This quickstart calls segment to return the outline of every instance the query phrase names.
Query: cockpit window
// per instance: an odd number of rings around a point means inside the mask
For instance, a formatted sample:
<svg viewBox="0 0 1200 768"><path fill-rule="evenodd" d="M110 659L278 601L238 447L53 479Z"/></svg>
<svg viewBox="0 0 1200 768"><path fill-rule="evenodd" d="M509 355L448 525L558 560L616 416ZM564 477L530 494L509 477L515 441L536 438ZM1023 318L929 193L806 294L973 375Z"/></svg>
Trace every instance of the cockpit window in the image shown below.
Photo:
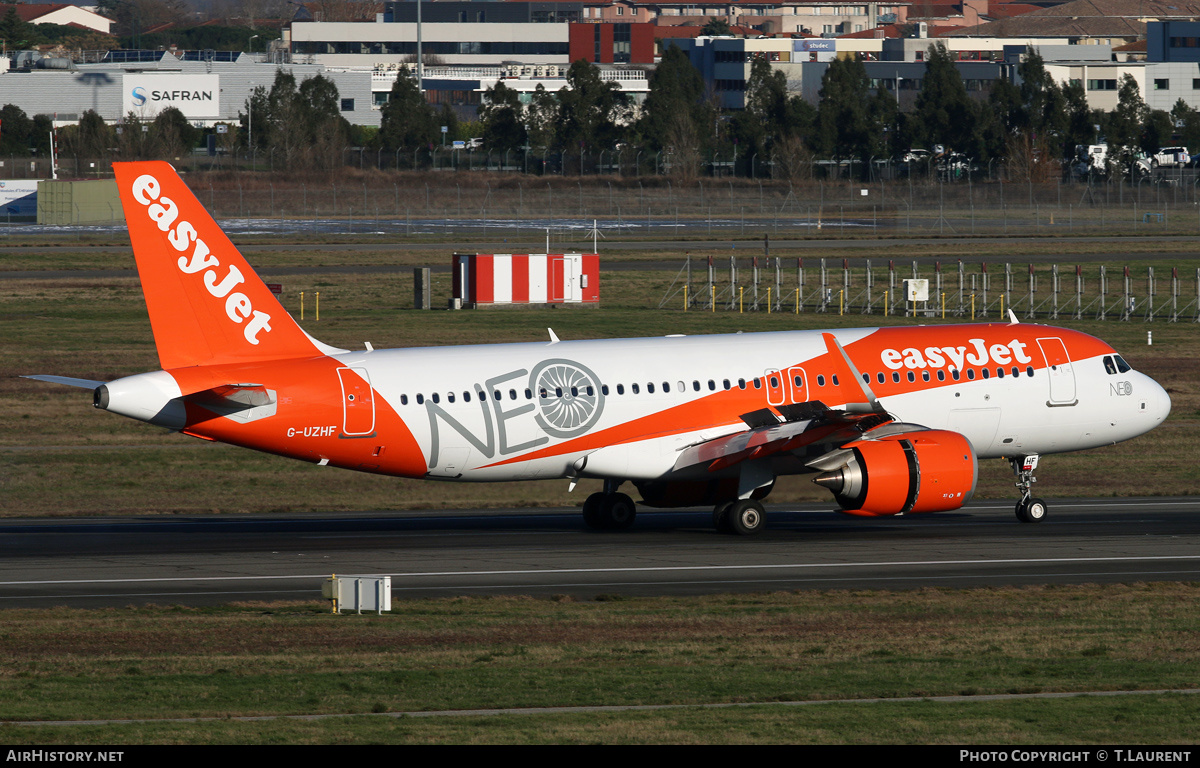
<svg viewBox="0 0 1200 768"><path fill-rule="evenodd" d="M1132 370L1131 366L1118 355L1108 355L1103 358L1103 362L1105 367L1106 372L1110 375L1115 375L1119 373L1125 373Z"/></svg>

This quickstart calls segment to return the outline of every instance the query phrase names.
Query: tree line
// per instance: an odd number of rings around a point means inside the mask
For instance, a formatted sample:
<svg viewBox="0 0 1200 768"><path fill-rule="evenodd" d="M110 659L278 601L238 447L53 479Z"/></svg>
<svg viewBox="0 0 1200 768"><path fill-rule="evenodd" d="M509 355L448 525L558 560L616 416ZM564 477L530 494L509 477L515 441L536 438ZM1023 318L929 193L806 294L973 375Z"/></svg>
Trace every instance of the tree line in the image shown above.
<svg viewBox="0 0 1200 768"><path fill-rule="evenodd" d="M381 111L380 129L352 125L341 115L338 89L321 74L298 82L292 73L279 69L271 88L255 88L237 122L217 137L221 150L271 158L273 166L294 169L331 169L343 163L345 147L418 155L448 140L479 136L487 152L556 152L569 159L628 147L668 156L671 173L696 174L713 154L774 168L771 174L792 179L811 173L816 159L858 160L865 168L870 161L899 157L912 148L944 147L984 166L993 161L1006 161L1010 173L1049 180L1060 170L1059 160L1103 137L1120 163L1173 142L1200 148L1200 114L1180 100L1170 112L1147 108L1134 79L1127 74L1120 82L1117 107L1110 112L1089 109L1082 83L1059 84L1048 74L1040 57L1031 50L1017 68L1018 82L995 80L986 98L972 98L943 44L930 47L922 86L910 111L901 111L890 90L870 81L863 62L855 58L835 58L824 72L816 106L788 91L785 75L762 57L752 59L743 110L723 110L683 50L670 45L649 79L648 95L639 106L615 82L603 80L595 65L579 60L568 68L566 85L555 93L540 86L525 99L501 80L485 92L476 123L463 124L449 106L434 107L418 89L415 78L401 70ZM215 130L194 128L178 110L167 109L148 122L131 113L120 126L107 126L95 112L84 112L79 124L59 131L59 152L81 156L133 158L168 157L189 152ZM0 153L23 155L48 151L49 117L30 117L8 104L1 114Z"/></svg>

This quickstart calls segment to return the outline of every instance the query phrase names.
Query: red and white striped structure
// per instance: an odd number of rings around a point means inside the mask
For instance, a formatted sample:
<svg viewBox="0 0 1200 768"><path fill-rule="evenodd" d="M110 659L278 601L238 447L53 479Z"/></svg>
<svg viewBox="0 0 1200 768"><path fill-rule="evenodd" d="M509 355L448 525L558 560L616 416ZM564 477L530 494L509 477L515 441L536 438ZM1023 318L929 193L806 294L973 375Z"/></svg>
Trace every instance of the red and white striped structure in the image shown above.
<svg viewBox="0 0 1200 768"><path fill-rule="evenodd" d="M467 306L518 304L599 304L599 258L597 254L570 253L566 254L455 254L453 270L453 296Z"/></svg>

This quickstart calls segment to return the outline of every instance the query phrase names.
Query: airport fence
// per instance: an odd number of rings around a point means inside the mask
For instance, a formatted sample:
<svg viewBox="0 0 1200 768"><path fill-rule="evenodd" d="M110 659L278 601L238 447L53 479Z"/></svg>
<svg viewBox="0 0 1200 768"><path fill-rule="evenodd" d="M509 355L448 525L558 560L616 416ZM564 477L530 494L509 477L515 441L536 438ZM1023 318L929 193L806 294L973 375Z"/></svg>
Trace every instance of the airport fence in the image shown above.
<svg viewBox="0 0 1200 768"><path fill-rule="evenodd" d="M1140 266L1111 267L1105 264L1036 264L940 262L899 265L893 260L882 263L868 259L840 259L759 256L697 257L687 257L662 297L658 307L696 311L852 314L941 318L1008 319L1009 311L1019 319L1084 319L1128 321L1200 322L1200 268Z"/></svg>
<svg viewBox="0 0 1200 768"><path fill-rule="evenodd" d="M309 223L309 228L347 232L387 231L405 234L440 233L463 234L504 232L507 238L576 239L593 228L607 236L678 236L726 238L1104 234L1200 235L1200 178L1194 169L1162 169L1138 180L1061 177L1041 182L1012 180L1000 164L954 178L942 174L874 175L868 180L854 177L787 180L739 177L683 177L671 174L539 175L505 171L456 172L379 170L368 163L362 170L352 163L324 173L292 173L259 158L256 172L220 164L207 157L184 157L175 161L196 193L218 218L275 219ZM68 157L59 159L58 178L111 178L111 163ZM47 178L51 173L45 159L9 158L0 168L0 178Z"/></svg>

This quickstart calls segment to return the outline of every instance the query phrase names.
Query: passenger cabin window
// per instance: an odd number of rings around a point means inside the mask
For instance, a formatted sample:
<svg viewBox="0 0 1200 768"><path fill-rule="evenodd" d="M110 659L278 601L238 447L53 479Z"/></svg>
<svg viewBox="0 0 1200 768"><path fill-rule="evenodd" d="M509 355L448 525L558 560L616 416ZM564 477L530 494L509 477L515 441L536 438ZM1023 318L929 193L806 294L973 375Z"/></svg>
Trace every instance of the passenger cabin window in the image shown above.
<svg viewBox="0 0 1200 768"><path fill-rule="evenodd" d="M825 386L825 379L823 375L819 375L818 374L817 379L818 386L822 387Z"/></svg>

